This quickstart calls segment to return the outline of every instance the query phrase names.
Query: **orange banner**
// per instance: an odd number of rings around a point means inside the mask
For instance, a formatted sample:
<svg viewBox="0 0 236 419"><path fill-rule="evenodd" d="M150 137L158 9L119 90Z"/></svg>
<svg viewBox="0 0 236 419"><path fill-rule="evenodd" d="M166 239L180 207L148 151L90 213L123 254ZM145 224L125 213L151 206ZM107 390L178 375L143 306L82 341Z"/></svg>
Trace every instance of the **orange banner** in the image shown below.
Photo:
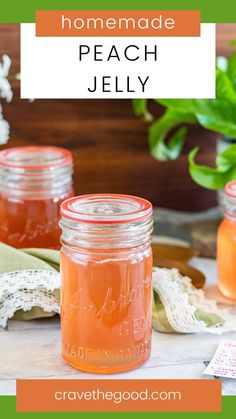
<svg viewBox="0 0 236 419"><path fill-rule="evenodd" d="M82 10L80 11L54 10L48 11L36 11L36 36L56 37L81 36L106 37L117 36L147 37L166 36L200 36L200 11L196 10L190 11L186 10L170 11L166 10L132 11L124 11L120 10L112 11L90 11Z"/></svg>
<svg viewBox="0 0 236 419"><path fill-rule="evenodd" d="M79 379L77 380L34 380L31 379L27 380L17 380L16 405L17 412L87 412L110 411L161 412L165 411L170 412L216 412L221 411L221 381L204 379L194 380L135 380L131 379L127 380L114 379L100 380L102 379L90 380Z"/></svg>

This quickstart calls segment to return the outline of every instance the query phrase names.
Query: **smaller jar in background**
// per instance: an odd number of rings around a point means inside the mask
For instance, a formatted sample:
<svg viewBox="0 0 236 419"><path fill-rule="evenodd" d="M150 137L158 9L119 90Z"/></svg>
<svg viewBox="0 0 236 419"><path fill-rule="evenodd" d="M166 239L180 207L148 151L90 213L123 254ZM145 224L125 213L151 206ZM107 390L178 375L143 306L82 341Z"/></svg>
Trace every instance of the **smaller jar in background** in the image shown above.
<svg viewBox="0 0 236 419"><path fill-rule="evenodd" d="M60 224L62 229L61 270L62 283L61 304L62 354L66 362L78 369L89 372L98 373L117 373L130 370L143 364L150 357L151 342L152 253L150 243L153 226L152 205L144 199L132 196L113 194L100 194L96 195L86 195L69 199L62 203L61 210L62 218Z"/></svg>
<svg viewBox="0 0 236 419"><path fill-rule="evenodd" d="M235 144L236 144L236 139L230 138L232 137L223 136L218 139L216 143L216 158L217 158L219 154L223 152L229 147ZM217 191L217 200L221 210L223 213L224 199L224 190L222 189L218 190Z"/></svg>
<svg viewBox="0 0 236 419"><path fill-rule="evenodd" d="M17 248L29 247L59 249L60 247L60 231L59 224L60 205L62 201L73 195L72 180L73 164L71 152L62 148L47 146L26 146L20 147L9 148L0 152L0 241Z"/></svg>
<svg viewBox="0 0 236 419"><path fill-rule="evenodd" d="M217 253L218 275L218 282L219 288L223 295L231 299L236 300L236 181L232 181L226 185L224 193L223 208L224 206L224 218L219 227L217 238Z"/></svg>

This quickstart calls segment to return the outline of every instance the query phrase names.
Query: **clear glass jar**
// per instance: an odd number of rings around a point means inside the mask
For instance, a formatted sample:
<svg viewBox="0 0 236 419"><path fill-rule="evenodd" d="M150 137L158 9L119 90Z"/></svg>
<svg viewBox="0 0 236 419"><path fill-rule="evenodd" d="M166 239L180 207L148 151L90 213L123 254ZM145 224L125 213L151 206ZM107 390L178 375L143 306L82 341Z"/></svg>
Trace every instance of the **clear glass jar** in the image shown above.
<svg viewBox="0 0 236 419"><path fill-rule="evenodd" d="M73 195L72 184L72 177L73 165L71 153L67 150L61 148L45 146L26 146L6 149L0 152L0 241L17 248L30 247L60 249L60 230L59 226L60 212L60 204L67 198Z"/></svg>
<svg viewBox="0 0 236 419"><path fill-rule="evenodd" d="M225 217L219 226L217 238L217 252L218 274L218 282L219 288L223 295L236 301L236 180L226 184L224 196L224 213Z"/></svg>
<svg viewBox="0 0 236 419"><path fill-rule="evenodd" d="M216 157L217 159L218 155L224 151L229 147L234 144L236 144L236 139L230 138L232 137L223 136L218 139L216 143ZM224 210L224 190L222 189L218 190L217 191L217 200L221 210L222 210L222 214Z"/></svg>
<svg viewBox="0 0 236 419"><path fill-rule="evenodd" d="M151 343L151 307L152 285L152 255L150 241L153 227L152 206L149 202L143 199L127 195L105 194L86 195L69 199L64 202L61 207L61 220L60 225L62 229L61 270L62 284L61 307L62 354L66 362L78 369L89 372L98 373L117 373L135 368L144 363L150 355Z"/></svg>

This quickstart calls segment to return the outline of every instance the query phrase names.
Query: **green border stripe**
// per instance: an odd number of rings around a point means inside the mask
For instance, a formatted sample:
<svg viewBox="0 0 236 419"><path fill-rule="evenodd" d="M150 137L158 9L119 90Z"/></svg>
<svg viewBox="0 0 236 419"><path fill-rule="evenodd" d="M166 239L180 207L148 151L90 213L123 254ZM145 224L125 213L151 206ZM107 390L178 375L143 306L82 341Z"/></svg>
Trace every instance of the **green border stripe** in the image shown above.
<svg viewBox="0 0 236 419"><path fill-rule="evenodd" d="M1 0L0 11L0 23L9 23L34 22L35 18L35 10L54 10L66 9L76 10L81 9L88 10L100 10L105 9L109 10L113 9L128 10L140 10L144 9L149 10L162 10L160 9L178 10L185 9L190 10L199 9L201 10L202 22L216 22L232 23L236 22L236 0L171 0L146 0L142 2L138 0L121 0L117 1L99 0L82 1L76 0L11 0L9 1Z"/></svg>
<svg viewBox="0 0 236 419"><path fill-rule="evenodd" d="M111 413L105 412L92 413L90 412L86 413L72 412L74 413L61 412L41 413L37 412L33 413L21 413L15 411L15 396L0 396L0 414L1 418L26 419L48 419L52 418L67 419L70 417L82 419L87 419L91 418L100 419L120 419L118 418L127 419L148 419L146 418L155 419L187 419L191 418L196 419L230 419L235 416L236 408L236 396L223 396L223 411L215 413L203 412L197 413L183 412L151 412L147 413L143 412L115 412ZM210 393L208 397L211 397Z"/></svg>

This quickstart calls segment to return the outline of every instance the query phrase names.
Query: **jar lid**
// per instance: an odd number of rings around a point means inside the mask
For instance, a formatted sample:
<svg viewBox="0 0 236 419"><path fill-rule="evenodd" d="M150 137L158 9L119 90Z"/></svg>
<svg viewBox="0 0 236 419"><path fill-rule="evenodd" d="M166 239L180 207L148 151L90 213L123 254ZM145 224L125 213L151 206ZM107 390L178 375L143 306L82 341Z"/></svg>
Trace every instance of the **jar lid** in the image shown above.
<svg viewBox="0 0 236 419"><path fill-rule="evenodd" d="M236 198L236 180L234 181L232 181L227 184L225 188L225 194L230 197L235 198Z"/></svg>
<svg viewBox="0 0 236 419"><path fill-rule="evenodd" d="M16 147L8 148L0 152L0 167L6 167L18 169L45 169L53 167L58 167L70 165L73 163L71 151L62 148L51 146L24 146L22 147Z"/></svg>
<svg viewBox="0 0 236 419"><path fill-rule="evenodd" d="M152 204L145 199L134 196L119 194L93 194L89 195L84 195L67 199L61 205L61 216L71 220L85 223L108 224L114 224L129 223L149 218L152 214Z"/></svg>

